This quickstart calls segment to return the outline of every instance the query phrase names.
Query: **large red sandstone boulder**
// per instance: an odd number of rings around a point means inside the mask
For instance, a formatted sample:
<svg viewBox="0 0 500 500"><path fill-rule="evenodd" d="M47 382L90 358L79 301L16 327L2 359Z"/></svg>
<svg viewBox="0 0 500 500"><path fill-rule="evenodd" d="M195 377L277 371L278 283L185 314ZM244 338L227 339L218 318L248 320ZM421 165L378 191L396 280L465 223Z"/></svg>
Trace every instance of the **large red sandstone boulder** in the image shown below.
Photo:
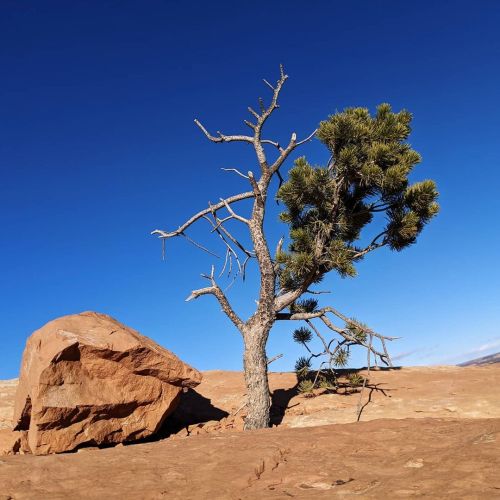
<svg viewBox="0 0 500 500"><path fill-rule="evenodd" d="M50 322L30 336L23 355L20 378L15 402L14 425L16 431L27 431L29 448L33 454L57 453L72 450L80 446L109 444L140 439L155 433L178 403L182 387L196 387L201 382L201 374L183 362L172 353L141 334L106 315L93 312L62 317Z"/></svg>

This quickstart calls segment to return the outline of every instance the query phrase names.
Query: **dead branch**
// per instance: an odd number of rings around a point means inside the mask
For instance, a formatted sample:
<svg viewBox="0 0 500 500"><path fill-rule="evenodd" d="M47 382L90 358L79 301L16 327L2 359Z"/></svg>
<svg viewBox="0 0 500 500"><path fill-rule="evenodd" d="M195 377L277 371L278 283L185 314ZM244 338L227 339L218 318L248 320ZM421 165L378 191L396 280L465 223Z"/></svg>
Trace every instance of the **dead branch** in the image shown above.
<svg viewBox="0 0 500 500"><path fill-rule="evenodd" d="M246 179L248 179L248 176L245 175L238 170L234 168L221 168L221 170L228 172L234 172L238 175Z"/></svg>
<svg viewBox="0 0 500 500"><path fill-rule="evenodd" d="M369 347L367 350L367 375L363 380L363 384L361 389L357 407L357 420L359 423L360 417L361 419L362 405L362 399L364 390L370 373L370 356L373 337L374 336L370 335Z"/></svg>
<svg viewBox="0 0 500 500"><path fill-rule="evenodd" d="M227 244L226 237L231 241L243 252L249 257L255 257L255 251L246 249L243 244L238 241L224 226L224 222L233 218L232 216L227 217L223 220L219 219L215 214L213 214L214 220L218 223L215 226L212 221L206 216L203 217L210 222L215 229L211 230L216 232L222 237L223 241Z"/></svg>
<svg viewBox="0 0 500 500"><path fill-rule="evenodd" d="M249 106L248 108L247 108L250 113L257 119L259 119L259 114Z"/></svg>
<svg viewBox="0 0 500 500"><path fill-rule="evenodd" d="M253 252L247 249L235 238L231 234L223 225L224 222L233 218L232 215L223 219L218 218L215 212L211 215L214 217L214 221L210 220L207 216L203 216L213 227L212 232L215 231L218 235L226 247L226 255L224 265L219 275L219 277L223 275L229 261L229 267L228 276L230 276L232 271L232 262L234 257L238 267L238 272L235 277L241 274L244 280L247 261L254 256ZM228 239L234 244L243 252L245 253L246 258L242 265L238 254L229 242Z"/></svg>
<svg viewBox="0 0 500 500"><path fill-rule="evenodd" d="M364 249L356 253L353 257L353 259L357 259L363 256L372 251L382 247L386 245L388 243L385 239L381 242L377 242L378 239L385 235L386 235L387 231L383 231L375 237L369 245Z"/></svg>
<svg viewBox="0 0 500 500"><path fill-rule="evenodd" d="M223 311L238 329L240 332L243 327L244 323L234 311L228 301L224 293L216 283L214 277L214 268L212 265L212 270L210 276L202 276L210 280L211 286L195 290L193 290L189 297L186 298L186 302L196 299L200 296L210 294L215 296L221 305Z"/></svg>
<svg viewBox="0 0 500 500"><path fill-rule="evenodd" d="M276 313L276 320L302 320L318 318L325 316L329 312L341 319L346 323L350 323L354 325L358 328L378 338L382 338L386 340L395 340L401 337L397 337L385 336L377 333L356 321L356 320L349 318L331 306L327 306L317 311L309 313Z"/></svg>
<svg viewBox="0 0 500 500"><path fill-rule="evenodd" d="M233 417L237 415L241 410L247 406L247 402L243 403L232 415ZM246 397L248 395L246 394L242 397Z"/></svg>
<svg viewBox="0 0 500 500"><path fill-rule="evenodd" d="M263 82L273 91L276 89L265 79L263 79Z"/></svg>
<svg viewBox="0 0 500 500"><path fill-rule="evenodd" d="M271 365L270 364L278 359L282 358L283 356L283 354L278 354L267 361L267 365Z"/></svg>
<svg viewBox="0 0 500 500"><path fill-rule="evenodd" d="M243 217L236 214L227 201L221 198L221 201L224 203L225 207L232 216L235 219L239 221L248 225L250 221L247 219Z"/></svg>
<svg viewBox="0 0 500 500"><path fill-rule="evenodd" d="M295 147L298 147L306 143L307 142L311 141L314 137L317 131L317 129L315 129L311 134L304 139L298 142L297 142Z"/></svg>
<svg viewBox="0 0 500 500"><path fill-rule="evenodd" d="M278 101L279 95L284 84L288 77L284 72L283 66L280 64L280 77L275 87L265 81L266 85L272 89L273 93L270 104L267 108L263 105L263 101L259 100L261 110L261 114L255 113L257 119L254 130L253 144L259 164L263 173L268 172L269 168L262 141L261 135L263 126L274 110L278 108Z"/></svg>
<svg viewBox="0 0 500 500"><path fill-rule="evenodd" d="M182 236L188 241L196 247L217 258L220 258L220 256L211 251L185 234L186 233L181 233Z"/></svg>
<svg viewBox="0 0 500 500"><path fill-rule="evenodd" d="M310 320L306 320L306 322L314 332L316 335L321 341L324 347L325 351L325 353L329 353L329 346L326 342L324 338L320 333L319 331L315 326Z"/></svg>
<svg viewBox="0 0 500 500"><path fill-rule="evenodd" d="M261 139L261 143L264 144L269 144L277 148L280 153L281 153L284 151L283 149L278 142L270 140L265 139Z"/></svg>
<svg viewBox="0 0 500 500"><path fill-rule="evenodd" d="M253 141L252 137L247 136L243 135L225 135L218 131L216 136L212 136L207 130L201 123L198 119L195 119L194 122L201 130L207 138L213 142L217 143L224 142L243 142L252 143Z"/></svg>
<svg viewBox="0 0 500 500"><path fill-rule="evenodd" d="M389 358L386 359L386 354L378 351L372 346L370 346L365 342L352 336L346 329L341 329L332 324L330 320L325 316L321 316L320 318L327 327L340 335L345 339L349 341L362 346L368 349L381 360L384 364L389 365ZM394 338L388 337L384 337L378 334L372 333L366 329L362 329L369 335L372 335L378 338L382 337L386 340L391 340Z"/></svg>
<svg viewBox="0 0 500 500"><path fill-rule="evenodd" d="M283 163L287 158L293 150L311 140L315 135L318 129L315 129L311 134L301 141L297 142L297 137L296 132L292 133L291 138L287 147L283 149L278 146L281 154L275 161L270 168L270 170L273 174L277 172ZM271 143L270 140L266 142Z"/></svg>
<svg viewBox="0 0 500 500"><path fill-rule="evenodd" d="M359 345L366 348L388 366L392 366L391 360L386 347L385 342L397 339L398 337L385 336L378 333L354 320L349 318L332 307L326 307L317 311L309 313L277 313L276 320L292 320L305 321L313 330L320 339L324 347L324 352L320 354L328 355L333 357L337 349L333 352L330 349L331 341L329 345L310 320L314 319L320 319L328 329L340 335L348 345ZM371 339L374 337L379 339L383 348L383 353L375 349L372 342L368 344L363 340L353 336L347 328L342 328L338 327L327 317L327 313L333 314L339 318L347 325L352 324L365 333Z"/></svg>
<svg viewBox="0 0 500 500"><path fill-rule="evenodd" d="M254 193L250 191L226 198L215 205L210 205L208 208L201 211L194 215L183 224L175 231L168 232L158 229L151 232L152 235L158 235L159 238L167 239L173 237L178 236L199 219L206 215L218 210L231 204L245 199L254 198Z"/></svg>

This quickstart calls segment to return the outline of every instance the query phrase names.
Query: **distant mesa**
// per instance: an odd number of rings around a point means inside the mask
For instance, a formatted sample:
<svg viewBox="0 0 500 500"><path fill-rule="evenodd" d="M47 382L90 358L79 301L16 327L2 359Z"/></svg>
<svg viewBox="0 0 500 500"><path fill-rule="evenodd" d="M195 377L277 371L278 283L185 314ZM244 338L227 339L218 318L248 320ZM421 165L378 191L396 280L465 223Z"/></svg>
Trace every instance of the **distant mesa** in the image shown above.
<svg viewBox="0 0 500 500"><path fill-rule="evenodd" d="M500 352L497 353L478 358L461 363L457 366L474 366L487 365L496 363L500 363Z"/></svg>
<svg viewBox="0 0 500 500"><path fill-rule="evenodd" d="M19 384L16 394L14 416L14 430L18 432L17 446L21 451L42 454L65 452L84 446L108 445L145 438L155 433L177 406L183 389L196 387L201 381L201 373L183 362L171 352L144 336L107 315L94 312L84 313L62 317L48 323L30 336L23 354Z"/></svg>

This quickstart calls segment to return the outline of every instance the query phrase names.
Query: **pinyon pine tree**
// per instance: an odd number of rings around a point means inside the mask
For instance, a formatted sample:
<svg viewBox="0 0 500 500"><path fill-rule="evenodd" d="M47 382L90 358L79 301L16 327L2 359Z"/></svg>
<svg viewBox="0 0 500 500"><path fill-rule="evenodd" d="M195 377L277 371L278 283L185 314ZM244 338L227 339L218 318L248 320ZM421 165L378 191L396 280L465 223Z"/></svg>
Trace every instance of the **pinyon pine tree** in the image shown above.
<svg viewBox="0 0 500 500"><path fill-rule="evenodd" d="M294 132L286 146L263 136L264 124L278 107L278 97L287 78L282 67L280 77L275 86L264 80L273 93L268 106L259 98L259 111L248 108L253 120L244 122L251 130L251 135L211 135L199 121L194 122L209 140L216 143L241 142L253 146L256 155L258 174L231 169L249 184L250 190L221 200L194 215L174 231L156 230L152 232L164 241L173 237L183 236L201 248L206 249L186 235L187 228L202 218L208 221L212 231L224 245L226 254L221 274L216 275L213 265L210 275L201 275L209 281L208 286L193 291L187 300L210 294L215 296L224 312L242 335L244 346L243 362L247 393L246 429L268 427L270 419L270 399L266 345L272 326L279 320L305 321L309 326L294 333L295 340L306 344L313 332L322 340L327 353L341 364L345 346L360 345L386 364L391 363L384 341L392 339L377 333L330 306L319 308L317 300L301 296L318 292L312 289L331 270L343 277L356 276L356 264L371 252L383 247L399 252L415 242L423 228L438 211L436 185L431 179L410 184L408 177L421 158L406 141L410 135L412 115L405 110L394 113L389 104L380 104L373 117L366 108L350 108L330 116L308 137L299 142ZM235 311L217 280L228 269L243 277L250 259L256 259L260 276L259 294L255 311L248 319L241 318ZM275 199L269 191L274 176L281 180L276 197L284 208L280 218L289 228L287 248L280 239L272 256L264 229L266 206ZM329 159L326 166L313 166L303 157L296 159L284 182L280 170L287 158L299 147L315 137L326 146ZM238 221L247 229L251 243L250 249L226 227L228 221ZM340 338L335 351L311 321L319 320ZM234 205L245 199L253 200L249 216L245 217L235 211ZM386 217L381 228L380 217L374 217L378 212ZM371 229L377 234L370 238L364 233ZM343 327L334 323L332 317L343 322ZM374 338L382 345L379 349L374 346ZM277 151L271 161L270 149Z"/></svg>

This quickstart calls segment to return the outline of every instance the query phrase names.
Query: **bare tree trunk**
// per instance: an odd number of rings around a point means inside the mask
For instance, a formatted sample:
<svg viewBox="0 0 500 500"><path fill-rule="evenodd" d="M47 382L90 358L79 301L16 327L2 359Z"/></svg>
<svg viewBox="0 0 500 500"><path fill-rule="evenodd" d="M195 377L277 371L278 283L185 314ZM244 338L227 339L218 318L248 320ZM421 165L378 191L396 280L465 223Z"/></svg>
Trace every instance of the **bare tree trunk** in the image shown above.
<svg viewBox="0 0 500 500"><path fill-rule="evenodd" d="M264 219L269 185L275 174L282 180L279 169L292 152L298 147L312 139L317 130L301 141L297 141L297 134L293 132L287 146L282 147L278 142L262 138L262 129L266 121L278 107L278 96L288 76L284 73L284 69L280 65L280 77L275 86L266 81L266 85L271 88L273 93L270 104L266 108L260 99L261 112L248 108L256 122L244 121L253 131L253 135L225 135L218 131L215 137L196 119L195 123L209 140L215 143L238 142L253 144L261 174L260 180L250 171L246 175L236 169L229 169L249 181L253 190L229 197L198 212L174 231L155 230L151 234L156 234L165 241L170 238L181 236L187 238L196 246L206 251L207 249L188 238L185 232L192 224L201 219L207 219L226 246L226 259L221 275L223 275L229 257L229 275L234 257L238 267L235 277L240 273L244 278L247 259L253 257L257 258L260 275L260 287L257 310L245 323L233 309L224 292L216 282L214 265L209 275L201 275L210 281L210 285L193 291L186 300L192 300L204 295L213 294L219 302L224 312L243 335L245 347L244 356L244 367L247 390L247 404L248 412L245 425L246 429L268 428L270 421L270 398L267 374L267 358L265 348L271 328L276 319L276 311L280 311L293 302L307 288L307 284L297 292L297 297L289 297L276 308L276 278L275 263L271 257L264 231ZM247 249L229 232L224 223L231 220L240 222L248 227L253 245L253 249ZM248 219L237 214L232 207L233 203L250 198L254 199L251 217ZM272 163L268 162L264 144L278 148L279 155ZM247 258L241 266L235 249L242 250ZM229 214L221 218L217 212L225 208Z"/></svg>
<svg viewBox="0 0 500 500"><path fill-rule="evenodd" d="M265 348L269 334L270 328L262 325L258 324L244 333L245 350L244 351L244 370L247 393L247 406L248 412L245 421L245 429L257 429L269 427L270 423L270 394L268 382L268 370L267 357Z"/></svg>

